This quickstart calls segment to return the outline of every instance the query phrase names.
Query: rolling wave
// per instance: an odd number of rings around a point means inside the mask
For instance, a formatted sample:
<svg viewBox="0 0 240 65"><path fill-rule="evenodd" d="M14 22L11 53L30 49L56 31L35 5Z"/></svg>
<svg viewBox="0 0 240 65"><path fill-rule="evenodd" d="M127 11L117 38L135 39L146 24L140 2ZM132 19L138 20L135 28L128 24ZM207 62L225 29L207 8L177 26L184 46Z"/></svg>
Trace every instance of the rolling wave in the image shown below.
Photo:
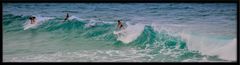
<svg viewBox="0 0 240 65"><path fill-rule="evenodd" d="M151 55L149 60L156 61L165 61L169 62L174 61L195 61L195 62L207 60L208 61L227 61L223 59L221 59L217 56L213 55L214 56L204 55L200 52L196 50L190 50L187 45L188 41L187 41L183 38L180 36L174 36L169 34L165 32L161 32L154 30L152 26L139 23L135 24L124 23L127 24L126 33L121 33L124 35L119 37L117 35L113 34L113 30L114 32L116 28L116 23L114 22L96 22L98 21L93 22L87 21L74 16L70 17L70 20L66 21L67 22L62 22L63 19L58 17L52 18L36 17L44 20L38 20L36 21L43 22L35 28L30 28L24 31L24 27L27 20L28 22L28 16L17 16L10 14L3 16L3 29L4 34L10 34L7 36L10 37L14 37L13 35L22 35L29 33L30 33L34 36L44 36L43 32L44 33L49 35L51 35L44 38L41 37L37 38L37 39L41 39L40 38L44 40L51 39L50 41L59 40L61 40L56 42L59 43L62 41L66 41L70 43L75 43L81 42L80 37L82 40L82 38L90 40L101 41L110 42L115 47L125 47L125 46L142 50L148 50L143 53L145 53ZM35 37L26 38L22 37L22 40L36 39ZM7 39L6 35L3 37ZM70 41L75 40L74 42ZM152 57L156 57L157 58L152 58ZM74 39L79 39L79 42L78 40ZM6 42L8 41L3 40ZM40 44L42 43L37 43ZM94 45L97 46L99 45ZM168 59L170 60L165 60Z"/></svg>

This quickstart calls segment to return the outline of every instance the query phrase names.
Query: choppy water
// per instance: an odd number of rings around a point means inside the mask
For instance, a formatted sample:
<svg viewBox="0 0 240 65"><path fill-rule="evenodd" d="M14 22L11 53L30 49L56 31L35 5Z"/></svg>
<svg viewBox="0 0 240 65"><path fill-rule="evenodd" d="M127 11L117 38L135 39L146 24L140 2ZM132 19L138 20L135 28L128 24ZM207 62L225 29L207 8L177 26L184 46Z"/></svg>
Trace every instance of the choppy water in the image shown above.
<svg viewBox="0 0 240 65"><path fill-rule="evenodd" d="M3 62L36 62L40 61L45 62L229 62L236 61L236 4L214 3L121 3L123 4L117 3L3 3ZM116 24L118 19L122 20L126 29L124 36L118 37L112 32L116 29ZM36 16L38 22L36 26L25 30L23 29L27 27L28 17L32 15ZM69 22L62 22L67 12L71 15Z"/></svg>

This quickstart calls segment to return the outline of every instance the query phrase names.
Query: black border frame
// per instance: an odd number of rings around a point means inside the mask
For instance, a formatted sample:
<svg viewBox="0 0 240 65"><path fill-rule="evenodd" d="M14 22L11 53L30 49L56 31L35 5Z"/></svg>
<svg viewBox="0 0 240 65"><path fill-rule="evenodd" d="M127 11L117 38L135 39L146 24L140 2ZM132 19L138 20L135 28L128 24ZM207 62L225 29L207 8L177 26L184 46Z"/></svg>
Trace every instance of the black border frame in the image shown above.
<svg viewBox="0 0 240 65"><path fill-rule="evenodd" d="M95 2L97 3L102 2L107 3L105 2L112 3L112 2L119 3L134 2L140 3L144 3L149 2L147 3L152 2L208 2L206 3L213 2L222 2L227 3L225 2L231 3L239 1L237 0L3 0L3 2L39 2L37 3L42 2L64 2L62 3L70 2L68 3L77 2L92 2L90 3Z"/></svg>
<svg viewBox="0 0 240 65"><path fill-rule="evenodd" d="M2 56L3 58L2 52L3 54L3 47L1 43L2 50L0 54L2 55L1 57L1 61L2 61L1 63L165 63L175 64L179 63L190 64L198 63L199 64L205 63L214 64L235 64L240 65L239 47L239 36L238 34L240 29L239 28L239 22L240 18L239 16L240 10L239 12L240 5L240 1L238 0L3 0L1 4L1 10L3 9L2 7L3 3L236 3L237 5L237 9L236 14L237 12L237 18L236 16L237 20L236 22L237 28L236 27L237 31L237 34L236 32L237 38L237 58L236 62L3 62L3 60ZM1 36L2 34L1 39L2 39L1 42L3 42L3 30L2 32L3 28L1 24ZM1 18L1 22L3 20L2 16ZM3 15L1 12L1 16Z"/></svg>

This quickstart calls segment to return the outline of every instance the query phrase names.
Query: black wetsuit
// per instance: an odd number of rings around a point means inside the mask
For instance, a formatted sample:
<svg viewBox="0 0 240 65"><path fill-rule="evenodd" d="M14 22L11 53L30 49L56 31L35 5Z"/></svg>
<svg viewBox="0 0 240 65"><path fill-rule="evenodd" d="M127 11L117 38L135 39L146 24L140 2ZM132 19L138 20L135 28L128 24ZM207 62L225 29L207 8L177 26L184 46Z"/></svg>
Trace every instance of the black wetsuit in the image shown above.
<svg viewBox="0 0 240 65"><path fill-rule="evenodd" d="M68 13L66 17L64 20L67 20L69 17Z"/></svg>

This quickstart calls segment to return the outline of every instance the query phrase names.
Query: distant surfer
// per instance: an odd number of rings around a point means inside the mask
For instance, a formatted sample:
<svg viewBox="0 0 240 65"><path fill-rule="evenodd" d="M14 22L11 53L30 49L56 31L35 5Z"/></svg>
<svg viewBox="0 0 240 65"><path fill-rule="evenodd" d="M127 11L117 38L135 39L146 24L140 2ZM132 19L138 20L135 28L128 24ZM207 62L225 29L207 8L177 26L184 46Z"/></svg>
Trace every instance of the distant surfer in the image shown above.
<svg viewBox="0 0 240 65"><path fill-rule="evenodd" d="M31 24L33 24L37 21L35 21L36 17L32 16L29 18L31 20Z"/></svg>
<svg viewBox="0 0 240 65"><path fill-rule="evenodd" d="M70 17L68 13L67 14L63 22L66 22L64 21L68 20L69 16Z"/></svg>
<svg viewBox="0 0 240 65"><path fill-rule="evenodd" d="M119 20L118 19L117 30L125 29L124 28L122 22Z"/></svg>

